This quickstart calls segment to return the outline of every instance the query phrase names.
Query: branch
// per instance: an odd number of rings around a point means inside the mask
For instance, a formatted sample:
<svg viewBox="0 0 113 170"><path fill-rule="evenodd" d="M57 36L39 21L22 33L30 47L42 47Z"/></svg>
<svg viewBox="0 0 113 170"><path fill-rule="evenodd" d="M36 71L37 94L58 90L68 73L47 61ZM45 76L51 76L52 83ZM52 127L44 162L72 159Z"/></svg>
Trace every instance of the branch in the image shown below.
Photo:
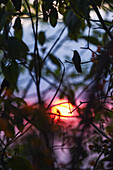
<svg viewBox="0 0 113 170"><path fill-rule="evenodd" d="M19 137L26 133L31 128L30 126L32 126L31 124L25 131L21 133L21 131L18 132L15 134L14 138L10 140L5 146L4 148L0 150L0 154L2 152L4 153L5 151L14 141L17 140ZM24 125L24 127L27 126L30 123L28 122ZM21 133L21 134L20 133ZM20 134L20 135L19 134ZM19 135L19 136L18 135Z"/></svg>
<svg viewBox="0 0 113 170"><path fill-rule="evenodd" d="M56 84L50 81L46 78L43 76L42 75L42 79L52 86L57 87Z"/></svg>
<svg viewBox="0 0 113 170"><path fill-rule="evenodd" d="M113 42L113 37L110 31L105 24L103 19L97 7L93 1L94 0L90 0L90 2L97 15L99 19L101 24L102 24L103 28L109 36Z"/></svg>
<svg viewBox="0 0 113 170"><path fill-rule="evenodd" d="M112 81L112 75L110 75L109 82L106 94L105 93L105 97L103 102L104 104L108 96L108 94L110 90L109 89L111 88L109 88Z"/></svg>
<svg viewBox="0 0 113 170"><path fill-rule="evenodd" d="M14 139L13 140L11 143L12 143L25 134L32 126L31 124L27 129ZM28 124L28 123L27 122L27 124Z"/></svg>
<svg viewBox="0 0 113 170"><path fill-rule="evenodd" d="M36 83L37 90L37 94L39 102L40 104L41 102L41 98L39 86L40 84L41 71L40 60L38 52L37 43L37 38L38 24L38 0L36 2L36 31L35 33L35 29L32 16L29 4L28 4L27 0L25 0L29 13L32 25L33 32L35 39L35 43L34 52L35 56L33 57L34 61L35 75L36 81L35 85ZM37 61L36 56L38 56L38 70L37 67ZM37 69L39 72L39 80L38 78Z"/></svg>
<svg viewBox="0 0 113 170"><path fill-rule="evenodd" d="M32 78L31 78L28 83L23 93L22 98L25 98L28 91L32 84L33 83Z"/></svg>
<svg viewBox="0 0 113 170"><path fill-rule="evenodd" d="M72 113L79 108L82 104L86 103L88 102L81 102L80 100L80 104L77 106L75 106L77 107L70 112L71 113Z"/></svg>
<svg viewBox="0 0 113 170"><path fill-rule="evenodd" d="M29 13L32 25L33 33L35 37L35 30L34 26L33 19L31 12L30 7L27 1L28 0L25 0Z"/></svg>
<svg viewBox="0 0 113 170"><path fill-rule="evenodd" d="M18 63L22 65L27 69L28 69L30 75L34 83L36 84L36 82L34 78L34 77L29 69L29 66L26 65L26 63L24 63L20 62L22 63Z"/></svg>
<svg viewBox="0 0 113 170"><path fill-rule="evenodd" d="M67 102L63 102L56 104L55 104L51 106L50 107L50 108L64 104L65 104L69 103L67 104L71 103L68 101Z"/></svg>
<svg viewBox="0 0 113 170"><path fill-rule="evenodd" d="M76 100L83 94L90 85L92 85L92 84L95 80L96 79L93 80L80 92L76 98Z"/></svg>
<svg viewBox="0 0 113 170"><path fill-rule="evenodd" d="M90 61L82 62L79 64L84 64L92 62L92 60L88 60ZM67 63L74 64L74 63L67 60L64 61ZM96 58L95 60L97 60Z"/></svg>
<svg viewBox="0 0 113 170"><path fill-rule="evenodd" d="M104 152L104 149L99 155L95 163L93 170L96 170L96 167L100 158Z"/></svg>
<svg viewBox="0 0 113 170"><path fill-rule="evenodd" d="M97 53L90 48L88 47L79 47L82 49L90 50L92 52L97 55Z"/></svg>
<svg viewBox="0 0 113 170"><path fill-rule="evenodd" d="M94 128L95 129L103 136L109 140L110 142L111 140L111 138L109 137L102 131L92 122L91 124Z"/></svg>
<svg viewBox="0 0 113 170"><path fill-rule="evenodd" d="M90 50L92 52L97 56L97 53L92 50L93 49L89 48L89 44L88 42L88 47L80 47L81 49ZM82 62L79 64L84 64L89 63L94 61L90 60L88 61ZM73 62L66 60L65 61L66 63L75 64ZM98 58L99 57L95 57L94 59L93 57L93 60L97 60ZM89 38L89 35L88 36Z"/></svg>
<svg viewBox="0 0 113 170"><path fill-rule="evenodd" d="M83 19L85 19L85 17L81 15L79 11L77 11L77 10L74 6L72 2L69 0L69 2L71 6L71 7L75 12L77 15Z"/></svg>
<svg viewBox="0 0 113 170"><path fill-rule="evenodd" d="M42 62L42 64L43 64L52 50L56 44L59 40L64 31L66 27L66 25L62 30L58 37L48 52L44 58Z"/></svg>
<svg viewBox="0 0 113 170"><path fill-rule="evenodd" d="M5 147L4 141L3 143L2 139L0 139L0 141Z"/></svg>
<svg viewBox="0 0 113 170"><path fill-rule="evenodd" d="M62 63L60 59L59 60L62 64L64 68L61 79L60 83L56 91L56 92L50 102L48 106L47 107L48 110L51 105L57 94L61 86L65 72L65 67L63 63Z"/></svg>
<svg viewBox="0 0 113 170"><path fill-rule="evenodd" d="M68 116L60 115L56 113L49 113L49 115L58 116L59 118L59 115L62 119L62 117L65 118L77 118L77 116ZM70 111L69 113L71 113Z"/></svg>

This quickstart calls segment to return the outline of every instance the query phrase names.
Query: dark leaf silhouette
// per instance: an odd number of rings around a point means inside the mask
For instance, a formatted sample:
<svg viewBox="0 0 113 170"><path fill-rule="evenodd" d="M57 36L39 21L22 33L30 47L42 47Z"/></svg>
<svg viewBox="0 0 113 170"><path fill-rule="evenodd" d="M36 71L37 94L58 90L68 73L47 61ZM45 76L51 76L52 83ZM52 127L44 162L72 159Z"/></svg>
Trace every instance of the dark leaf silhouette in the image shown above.
<svg viewBox="0 0 113 170"><path fill-rule="evenodd" d="M58 16L57 9L53 7L51 8L50 17L50 23L52 27L55 27L57 23Z"/></svg>
<svg viewBox="0 0 113 170"><path fill-rule="evenodd" d="M14 6L17 11L20 11L21 7L22 0L12 0L12 2Z"/></svg>

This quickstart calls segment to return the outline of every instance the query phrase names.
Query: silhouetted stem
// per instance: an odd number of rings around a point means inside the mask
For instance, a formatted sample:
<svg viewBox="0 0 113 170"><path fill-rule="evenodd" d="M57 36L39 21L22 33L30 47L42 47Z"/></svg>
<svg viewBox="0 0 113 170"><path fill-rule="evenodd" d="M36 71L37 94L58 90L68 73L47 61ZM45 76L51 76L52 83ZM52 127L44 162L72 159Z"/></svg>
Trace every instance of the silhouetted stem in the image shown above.
<svg viewBox="0 0 113 170"><path fill-rule="evenodd" d="M31 124L25 131L21 133L21 131L17 132L15 135L14 138L12 139L7 143L3 149L0 150L0 153L5 151L16 140L21 136L24 134L30 129ZM28 122L24 125L24 127L27 126L30 123ZM21 133L21 134L20 133ZM20 134L20 135L19 134ZM19 135L19 136L18 136Z"/></svg>
<svg viewBox="0 0 113 170"><path fill-rule="evenodd" d="M22 98L25 98L30 87L31 87L32 83L33 83L32 78L31 78L28 83L23 93Z"/></svg>
<svg viewBox="0 0 113 170"><path fill-rule="evenodd" d="M110 140L111 142L111 138L109 137L102 131L92 122L93 123L90 123L102 136Z"/></svg>
<svg viewBox="0 0 113 170"><path fill-rule="evenodd" d="M65 69L64 64L60 61L62 60L59 60L62 64L64 68L63 71L60 83L55 93L48 106L47 107L48 110L51 105L57 94L60 89L63 79L65 73Z"/></svg>
<svg viewBox="0 0 113 170"><path fill-rule="evenodd" d="M93 170L96 170L97 165L100 158L104 152L103 150L99 155L95 163Z"/></svg>
<svg viewBox="0 0 113 170"><path fill-rule="evenodd" d="M97 7L93 1L94 0L90 0L90 2L97 15L99 19L101 24L102 24L103 28L109 36L111 39L112 41L113 39L113 37L110 31L105 24L103 19Z"/></svg>
<svg viewBox="0 0 113 170"><path fill-rule="evenodd" d="M69 116L59 115L61 116L59 117L70 118L77 118L77 116ZM59 116L57 113L49 113L49 115L58 116ZM70 112L69 111L69 113L70 113Z"/></svg>
<svg viewBox="0 0 113 170"><path fill-rule="evenodd" d="M29 13L32 25L33 33L35 37L35 30L33 20L31 13L30 7L27 1L28 0L25 0Z"/></svg>
<svg viewBox="0 0 113 170"><path fill-rule="evenodd" d="M42 65L44 63L48 56L51 52L54 47L59 40L64 31L66 27L66 25L62 30L60 34L50 49L44 58L42 62Z"/></svg>

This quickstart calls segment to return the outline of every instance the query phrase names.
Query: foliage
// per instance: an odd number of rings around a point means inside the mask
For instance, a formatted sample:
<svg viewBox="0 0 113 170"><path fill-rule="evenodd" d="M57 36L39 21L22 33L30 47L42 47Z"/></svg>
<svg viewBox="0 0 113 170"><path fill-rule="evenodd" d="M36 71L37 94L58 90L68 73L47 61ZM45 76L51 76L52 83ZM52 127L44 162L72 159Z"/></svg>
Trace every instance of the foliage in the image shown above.
<svg viewBox="0 0 113 170"><path fill-rule="evenodd" d="M110 16L106 20L100 10L109 16L113 12L113 0L36 0L32 1L26 0L0 0L0 72L1 70L0 78L1 82L0 95L0 163L1 169L6 169L18 170L22 169L45 170L55 170L66 169L70 170L113 169L113 111L112 107L113 93L113 36L112 32L113 22ZM73 63L68 56L65 56L65 63L52 51L62 47L62 42L59 41L66 29L68 30L68 39L75 41L82 39L87 43L87 47L81 47L85 51L89 50L91 52L90 61L81 62L80 58ZM73 116L73 120L78 120L78 125L66 125L61 120L62 115L57 108L58 118L55 122L56 114L51 112L52 103L57 95L61 98L66 98L75 108L72 112L76 111L77 115ZM39 27L40 23L47 24L55 29L59 23L59 21L63 23L63 27L56 39L52 44L51 48L48 51L48 39L45 31L39 31ZM23 40L23 24L22 20L30 19L32 28L33 39L34 48L32 52L27 43ZM66 163L59 163L56 154L56 148L65 151L65 146L69 153L69 161ZM28 92L32 84L35 84L37 100L36 103L28 104L26 100ZM26 86L21 91L20 84L20 76L27 73L28 71L29 79ZM55 92L49 103L47 97L51 90ZM79 65L80 69L82 66L82 73L78 73L75 69L74 65ZM46 89L42 90L43 83L42 80L48 84ZM96 13L98 19L94 19L92 13ZM97 49L95 52L91 47L92 43ZM84 66L90 63L87 70ZM80 89L80 94L77 96L76 94ZM76 104L79 97L80 104ZM60 145L55 144L57 140ZM68 40L64 38L65 43ZM76 51L78 56L76 49L72 49ZM86 33L88 29L88 34Z"/></svg>

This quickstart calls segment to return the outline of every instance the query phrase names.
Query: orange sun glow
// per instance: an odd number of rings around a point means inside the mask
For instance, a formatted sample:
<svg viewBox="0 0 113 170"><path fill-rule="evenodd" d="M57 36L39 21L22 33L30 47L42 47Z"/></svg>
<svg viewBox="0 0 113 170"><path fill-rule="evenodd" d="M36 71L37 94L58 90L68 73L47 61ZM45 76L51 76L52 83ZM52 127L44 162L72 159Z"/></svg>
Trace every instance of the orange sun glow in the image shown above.
<svg viewBox="0 0 113 170"><path fill-rule="evenodd" d="M64 120L68 119L68 118L73 116L73 112L72 112L74 108L71 103L70 104L67 100L63 99L56 99L51 108L51 112L54 114L51 116L55 118L55 120L58 119Z"/></svg>

